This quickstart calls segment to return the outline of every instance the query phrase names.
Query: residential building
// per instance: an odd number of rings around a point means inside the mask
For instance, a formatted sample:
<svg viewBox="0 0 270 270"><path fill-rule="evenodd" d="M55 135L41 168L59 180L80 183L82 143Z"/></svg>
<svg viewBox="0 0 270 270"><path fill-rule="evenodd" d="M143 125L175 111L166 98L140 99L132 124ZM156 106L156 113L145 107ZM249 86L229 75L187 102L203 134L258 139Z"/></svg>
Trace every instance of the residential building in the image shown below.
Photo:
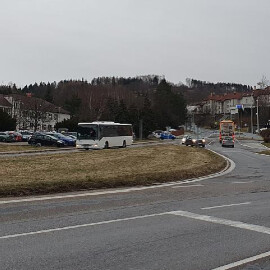
<svg viewBox="0 0 270 270"><path fill-rule="evenodd" d="M0 110L1 110L9 114L10 115L12 115L12 106L4 96L5 95L0 94Z"/></svg>
<svg viewBox="0 0 270 270"><path fill-rule="evenodd" d="M23 130L27 129L32 130L39 130L50 131L54 130L56 123L61 122L65 119L70 119L70 115L68 111L64 110L64 109L42 99L34 97L21 95L17 94L12 94L8 95L0 95L0 108L16 119L16 130Z"/></svg>

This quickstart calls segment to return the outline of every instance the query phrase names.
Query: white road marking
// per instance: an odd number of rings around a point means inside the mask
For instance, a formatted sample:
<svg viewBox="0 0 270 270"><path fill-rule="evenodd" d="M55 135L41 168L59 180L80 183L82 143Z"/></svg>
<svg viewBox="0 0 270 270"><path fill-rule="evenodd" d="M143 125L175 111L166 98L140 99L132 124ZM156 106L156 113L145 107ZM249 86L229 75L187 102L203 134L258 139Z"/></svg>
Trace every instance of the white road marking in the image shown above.
<svg viewBox="0 0 270 270"><path fill-rule="evenodd" d="M1 236L0 240L15 238L32 235L35 235L60 231L67 230L75 229L94 226L114 223L133 220L141 219L160 216L169 215L180 216L212 223L224 225L242 229L253 231L270 235L270 228L262 226L244 223L242 222L218 218L212 216L202 215L197 214L185 211L170 211L172 212L167 212L145 215L132 217L112 220L103 221L94 223L90 223L77 225L62 227L30 232L14 234Z"/></svg>
<svg viewBox="0 0 270 270"><path fill-rule="evenodd" d="M235 169L235 162L230 159L212 150L208 150L217 154L226 159L230 166L228 169L227 167L222 171L218 173L217 173L202 177L189 179L181 181L171 182L166 183L162 184L158 184L150 186L138 187L129 188L123 189L109 190L93 192L89 192L72 194L57 195L51 196L33 197L22 199L0 200L0 205L18 203L41 201L53 200L62 199L73 198L93 196L103 195L107 195L121 193L127 193L135 191L139 191L153 189L168 187L185 184L194 183L225 175L231 172Z"/></svg>
<svg viewBox="0 0 270 270"><path fill-rule="evenodd" d="M124 221L128 221L132 220L141 219L152 217L161 216L168 214L170 212L163 212L165 213L160 213L147 215L131 217L130 218L126 218L111 220L85 224L70 226L56 228L30 232L10 235L1 236L0 239L0 240L5 239L15 238L25 236L41 234L59 231L75 229L81 228L94 226L106 224L115 223Z"/></svg>
<svg viewBox="0 0 270 270"><path fill-rule="evenodd" d="M268 157L269 159L270 155L264 154L263 155L260 151L259 153L254 153L254 154Z"/></svg>
<svg viewBox="0 0 270 270"><path fill-rule="evenodd" d="M269 148L265 146L261 143L256 142L252 142L248 144L243 144L239 142L240 144L241 145L245 147L247 147L253 149L267 149Z"/></svg>
<svg viewBox="0 0 270 270"><path fill-rule="evenodd" d="M242 203L235 204L223 205L217 206L207 207L201 208L201 210L205 210L218 208L229 207L235 206L246 205L251 204L251 202L246 202Z"/></svg>
<svg viewBox="0 0 270 270"><path fill-rule="evenodd" d="M194 185L190 185L182 186L184 185L178 186L172 186L172 188L183 188L196 187L200 187L205 186L200 184L196 184Z"/></svg>
<svg viewBox="0 0 270 270"><path fill-rule="evenodd" d="M232 153L230 152L237 153L243 153L243 151L239 150L235 150L235 148L230 149L232 150L226 150L221 152L224 153Z"/></svg>
<svg viewBox="0 0 270 270"><path fill-rule="evenodd" d="M270 256L270 251L265 253L264 253L248 258L242 260L226 265L213 269L211 270L228 270L236 267L241 266L245 264L257 261L257 260L265 258Z"/></svg>
<svg viewBox="0 0 270 270"><path fill-rule="evenodd" d="M185 211L174 211L169 213L169 214L176 215L193 219L209 222L217 224L224 225L237 228L244 229L261 233L268 234L270 235L270 228L258 225L249 224L238 221L234 221L220 218L212 217L214 216L201 215Z"/></svg>
<svg viewBox="0 0 270 270"><path fill-rule="evenodd" d="M243 184L252 183L255 181L234 181L236 182L232 182L232 184Z"/></svg>

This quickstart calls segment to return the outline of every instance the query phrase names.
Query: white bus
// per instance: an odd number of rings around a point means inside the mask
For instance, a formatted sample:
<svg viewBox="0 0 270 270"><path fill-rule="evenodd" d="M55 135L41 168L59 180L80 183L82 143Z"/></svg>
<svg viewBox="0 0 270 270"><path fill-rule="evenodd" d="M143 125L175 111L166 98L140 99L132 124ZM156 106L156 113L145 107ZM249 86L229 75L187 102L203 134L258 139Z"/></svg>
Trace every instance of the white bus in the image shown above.
<svg viewBox="0 0 270 270"><path fill-rule="evenodd" d="M112 147L121 147L125 148L127 146L131 145L133 141L133 133L131 124L122 124L113 122L101 121L86 123L79 123L78 125L76 147L79 149L101 149L105 148L106 149Z"/></svg>

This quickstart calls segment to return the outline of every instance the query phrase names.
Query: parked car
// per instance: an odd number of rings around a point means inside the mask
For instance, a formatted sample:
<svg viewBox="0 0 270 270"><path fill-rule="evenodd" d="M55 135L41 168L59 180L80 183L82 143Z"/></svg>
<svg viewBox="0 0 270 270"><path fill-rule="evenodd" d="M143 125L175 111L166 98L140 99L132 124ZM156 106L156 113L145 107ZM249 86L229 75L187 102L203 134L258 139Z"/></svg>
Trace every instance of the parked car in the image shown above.
<svg viewBox="0 0 270 270"><path fill-rule="evenodd" d="M67 146L76 146L76 140L71 138L72 137L65 136L60 133L53 132L51 133L47 133L47 135L50 135L58 139L59 140L63 141Z"/></svg>
<svg viewBox="0 0 270 270"><path fill-rule="evenodd" d="M155 138L160 138L161 136L161 134L165 131L159 130L155 130L157 131L153 131L152 134Z"/></svg>
<svg viewBox="0 0 270 270"><path fill-rule="evenodd" d="M8 134L13 136L16 142L21 142L22 140L22 134L18 132L13 131L9 131Z"/></svg>
<svg viewBox="0 0 270 270"><path fill-rule="evenodd" d="M77 132L61 132L62 135L70 137L76 140L77 138Z"/></svg>
<svg viewBox="0 0 270 270"><path fill-rule="evenodd" d="M234 148L234 139L232 137L226 136L222 141L221 145L223 146L221 147L230 147Z"/></svg>
<svg viewBox="0 0 270 270"><path fill-rule="evenodd" d="M77 136L71 135L66 135L66 136L71 138L76 141L77 140Z"/></svg>
<svg viewBox="0 0 270 270"><path fill-rule="evenodd" d="M29 138L28 143L29 144L39 146L54 146L61 147L65 146L65 143L62 141L50 135L38 133L36 133Z"/></svg>
<svg viewBox="0 0 270 270"><path fill-rule="evenodd" d="M0 142L14 142L15 140L14 136L9 134L8 132L0 132Z"/></svg>
<svg viewBox="0 0 270 270"><path fill-rule="evenodd" d="M170 139L174 140L176 137L175 136L168 132L164 132L160 134L160 139L162 140L166 139Z"/></svg>
<svg viewBox="0 0 270 270"><path fill-rule="evenodd" d="M194 147L192 146L201 147L205 147L205 139L201 138L197 138L187 137L185 143L186 146L190 146Z"/></svg>
<svg viewBox="0 0 270 270"><path fill-rule="evenodd" d="M34 133L29 131L25 130L27 131L20 131L20 132L22 136L22 141L28 141L31 136L31 135Z"/></svg>

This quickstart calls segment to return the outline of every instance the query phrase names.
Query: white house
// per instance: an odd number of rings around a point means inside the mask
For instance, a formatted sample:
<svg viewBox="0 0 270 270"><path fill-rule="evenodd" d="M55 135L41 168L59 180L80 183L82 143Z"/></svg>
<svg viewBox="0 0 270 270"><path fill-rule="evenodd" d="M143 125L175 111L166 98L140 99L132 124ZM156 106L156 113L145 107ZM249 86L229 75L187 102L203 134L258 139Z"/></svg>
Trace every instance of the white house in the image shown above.
<svg viewBox="0 0 270 270"><path fill-rule="evenodd" d="M65 119L70 119L70 114L65 110L51 103L39 98L28 96L21 95L17 94L12 94L8 95L0 95L0 108L8 113L14 118L16 119L16 130L23 130L27 129L32 130L39 130L50 131L54 130L56 123L61 122Z"/></svg>

